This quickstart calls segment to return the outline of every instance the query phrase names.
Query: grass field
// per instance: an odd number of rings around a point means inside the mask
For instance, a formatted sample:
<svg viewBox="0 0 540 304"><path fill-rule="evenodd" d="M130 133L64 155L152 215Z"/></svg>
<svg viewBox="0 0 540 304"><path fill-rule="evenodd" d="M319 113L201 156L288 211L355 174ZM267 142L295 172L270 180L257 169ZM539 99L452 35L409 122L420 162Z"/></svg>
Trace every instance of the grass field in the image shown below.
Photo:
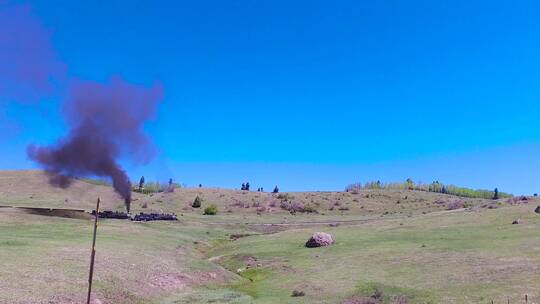
<svg viewBox="0 0 540 304"><path fill-rule="evenodd" d="M534 197L512 205L505 200L493 201L474 199L463 200L466 209L448 210L446 202L458 199L447 195L414 191L364 190L357 194L338 192L290 193L289 200L312 206L318 213L292 215L278 206L281 200L273 194L219 189L196 188L151 195L134 194L133 210L176 212L180 221L139 223L119 220L101 220L98 230L96 265L94 281L94 303L347 303L359 303L377 293L379 303L492 303L508 303L525 303L523 298L526 293L530 303L540 303L540 215L532 212L539 203ZM92 228L91 218L66 218L42 216L11 208L0 208L0 303L81 303L85 300ZM78 181L68 190L49 187L43 174L37 171L5 171L0 173L0 205L54 207L92 209L97 195L101 196L107 209L122 210L122 202L109 187ZM337 243L329 247L308 249L302 245L316 230L332 233ZM217 216L204 216L201 210L209 204L216 204L220 211ZM203 200L203 208L191 208L190 204L198 194ZM296 297L291 296L295 290L305 295ZM519 217L523 224L510 224Z"/></svg>

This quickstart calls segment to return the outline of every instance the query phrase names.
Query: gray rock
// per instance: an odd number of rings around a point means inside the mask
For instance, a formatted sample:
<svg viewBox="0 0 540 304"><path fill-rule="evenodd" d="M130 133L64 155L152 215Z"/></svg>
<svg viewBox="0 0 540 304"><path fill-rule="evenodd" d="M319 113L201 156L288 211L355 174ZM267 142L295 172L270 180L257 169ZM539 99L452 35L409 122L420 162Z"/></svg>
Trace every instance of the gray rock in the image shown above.
<svg viewBox="0 0 540 304"><path fill-rule="evenodd" d="M322 232L317 232L312 235L312 237L306 242L305 246L309 248L320 247L332 245L334 242L334 240L330 234Z"/></svg>

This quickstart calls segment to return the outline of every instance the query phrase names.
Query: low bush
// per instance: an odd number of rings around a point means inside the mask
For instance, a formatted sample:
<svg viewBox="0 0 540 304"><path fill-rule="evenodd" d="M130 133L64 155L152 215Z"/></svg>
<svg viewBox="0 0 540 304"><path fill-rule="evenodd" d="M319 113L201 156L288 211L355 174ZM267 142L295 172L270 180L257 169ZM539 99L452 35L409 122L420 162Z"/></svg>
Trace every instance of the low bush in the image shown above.
<svg viewBox="0 0 540 304"><path fill-rule="evenodd" d="M295 196L292 196L287 193L281 193L277 195L277 199L284 201L289 201L295 198L293 197Z"/></svg>
<svg viewBox="0 0 540 304"><path fill-rule="evenodd" d="M209 205L211 206L206 207L204 211L204 214L207 215L216 215L218 213L218 209L217 206L213 205Z"/></svg>
<svg viewBox="0 0 540 304"><path fill-rule="evenodd" d="M280 205L281 208L288 211L292 213L300 212L304 212L305 211L305 207L304 204L297 202L291 202L283 201Z"/></svg>
<svg viewBox="0 0 540 304"><path fill-rule="evenodd" d="M454 210L458 209L465 208L465 203L463 201L459 200L455 200L447 204L447 210Z"/></svg>
<svg viewBox="0 0 540 304"><path fill-rule="evenodd" d="M305 206L303 212L310 213L318 213L317 209L313 206L309 204Z"/></svg>

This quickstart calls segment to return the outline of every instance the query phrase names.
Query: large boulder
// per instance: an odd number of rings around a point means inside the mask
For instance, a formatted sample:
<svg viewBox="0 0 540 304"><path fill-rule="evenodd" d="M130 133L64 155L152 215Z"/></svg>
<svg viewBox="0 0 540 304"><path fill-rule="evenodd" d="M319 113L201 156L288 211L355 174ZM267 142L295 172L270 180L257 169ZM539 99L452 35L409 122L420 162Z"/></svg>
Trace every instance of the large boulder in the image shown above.
<svg viewBox="0 0 540 304"><path fill-rule="evenodd" d="M309 248L320 247L332 245L334 241L331 235L327 233L321 232L317 232L312 235L312 237L306 242L305 246Z"/></svg>
<svg viewBox="0 0 540 304"><path fill-rule="evenodd" d="M535 210L536 213L540 213L540 206L537 206Z"/></svg>

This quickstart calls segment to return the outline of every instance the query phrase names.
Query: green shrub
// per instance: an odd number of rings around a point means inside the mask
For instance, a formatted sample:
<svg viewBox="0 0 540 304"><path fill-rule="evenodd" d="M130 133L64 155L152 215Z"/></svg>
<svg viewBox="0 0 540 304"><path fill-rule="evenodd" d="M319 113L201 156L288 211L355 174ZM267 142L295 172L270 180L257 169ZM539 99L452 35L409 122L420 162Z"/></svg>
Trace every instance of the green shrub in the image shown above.
<svg viewBox="0 0 540 304"><path fill-rule="evenodd" d="M202 203L202 199L198 196L197 195L192 204L193 209L194 208L200 208Z"/></svg>
<svg viewBox="0 0 540 304"><path fill-rule="evenodd" d="M295 196L290 195L287 193L281 193L277 195L277 199L284 201L289 201L295 198L293 197Z"/></svg>
<svg viewBox="0 0 540 304"><path fill-rule="evenodd" d="M318 211L313 205L309 204L307 204L306 206L305 204L304 211L306 213L318 213Z"/></svg>
<svg viewBox="0 0 540 304"><path fill-rule="evenodd" d="M218 209L217 206L213 205L209 205L211 206L206 207L204 211L204 214L207 215L216 215L218 213Z"/></svg>

